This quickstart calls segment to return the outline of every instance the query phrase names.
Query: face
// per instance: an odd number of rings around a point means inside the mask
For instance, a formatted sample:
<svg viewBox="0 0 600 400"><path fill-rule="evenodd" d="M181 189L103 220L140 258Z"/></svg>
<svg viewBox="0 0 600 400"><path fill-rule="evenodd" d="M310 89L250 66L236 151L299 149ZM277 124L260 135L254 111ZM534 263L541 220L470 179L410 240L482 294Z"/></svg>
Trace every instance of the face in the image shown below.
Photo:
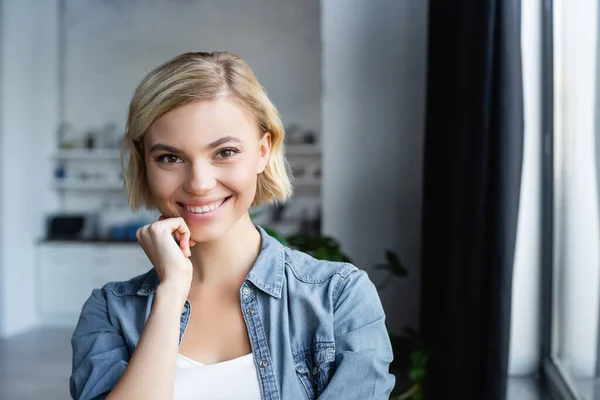
<svg viewBox="0 0 600 400"><path fill-rule="evenodd" d="M269 157L271 145L270 134L266 133L261 137L253 117L248 111L227 99L193 103L174 109L154 122L144 138L145 156L148 183L155 205L165 217L183 217L191 231L191 238L198 243L217 239L243 217L247 216L256 191L257 175L264 171Z"/></svg>

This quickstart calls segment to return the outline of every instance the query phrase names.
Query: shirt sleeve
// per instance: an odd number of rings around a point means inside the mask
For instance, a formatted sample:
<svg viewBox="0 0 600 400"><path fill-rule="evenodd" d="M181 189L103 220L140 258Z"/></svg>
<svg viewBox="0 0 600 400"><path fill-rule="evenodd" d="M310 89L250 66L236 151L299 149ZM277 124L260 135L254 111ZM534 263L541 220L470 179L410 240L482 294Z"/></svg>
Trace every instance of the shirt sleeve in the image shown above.
<svg viewBox="0 0 600 400"><path fill-rule="evenodd" d="M99 289L95 289L84 305L76 328L71 341L73 351L72 372L69 383L71 397L75 400L89 400L104 399L116 384L127 367L130 355L123 337L119 330L113 326L110 320L105 292Z"/></svg>
<svg viewBox="0 0 600 400"><path fill-rule="evenodd" d="M377 290L364 271L357 270L349 275L337 298L334 311L335 357L335 367L333 375L325 389L318 398L322 400L343 398L364 400L377 399L388 399L395 384L395 377L389 373L389 366L393 359L393 354L390 340L385 324L385 316ZM341 392L345 395L340 397Z"/></svg>

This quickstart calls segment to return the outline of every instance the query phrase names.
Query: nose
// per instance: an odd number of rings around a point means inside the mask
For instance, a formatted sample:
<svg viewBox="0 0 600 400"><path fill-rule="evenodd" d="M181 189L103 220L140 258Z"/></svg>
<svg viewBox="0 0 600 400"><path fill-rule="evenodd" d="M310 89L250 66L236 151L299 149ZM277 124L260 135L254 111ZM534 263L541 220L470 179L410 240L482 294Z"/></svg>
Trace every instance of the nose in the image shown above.
<svg viewBox="0 0 600 400"><path fill-rule="evenodd" d="M214 167L209 164L205 164L197 162L190 165L184 184L184 190L193 195L200 196L210 191L215 187L216 183L215 172Z"/></svg>

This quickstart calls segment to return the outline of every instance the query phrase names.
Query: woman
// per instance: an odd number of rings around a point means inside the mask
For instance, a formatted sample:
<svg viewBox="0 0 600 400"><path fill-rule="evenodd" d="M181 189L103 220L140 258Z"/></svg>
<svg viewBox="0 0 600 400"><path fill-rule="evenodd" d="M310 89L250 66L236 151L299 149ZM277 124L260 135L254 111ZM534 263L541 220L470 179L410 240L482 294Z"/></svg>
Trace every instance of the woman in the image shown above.
<svg viewBox="0 0 600 400"><path fill-rule="evenodd" d="M154 69L138 86L131 102L122 153L128 197L132 210L144 205L157 208L162 214L159 220L138 230L137 239L155 268L127 282L114 282L94 291L85 304L72 339L73 363L70 389L73 399L317 399L387 399L395 381L388 371L392 353L377 292L365 273L349 264L320 261L282 245L250 221L249 207L265 203L286 201L292 192L284 154L284 131L277 112L247 64L233 53L186 53Z"/></svg>

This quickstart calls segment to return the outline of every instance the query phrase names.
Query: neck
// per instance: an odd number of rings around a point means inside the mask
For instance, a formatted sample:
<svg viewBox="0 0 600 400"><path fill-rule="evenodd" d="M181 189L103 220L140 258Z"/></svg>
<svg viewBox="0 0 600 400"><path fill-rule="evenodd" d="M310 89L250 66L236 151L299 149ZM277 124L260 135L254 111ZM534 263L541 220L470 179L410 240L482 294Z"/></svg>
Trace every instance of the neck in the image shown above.
<svg viewBox="0 0 600 400"><path fill-rule="evenodd" d="M239 288L254 264L260 251L261 243L261 237L248 215L239 220L226 232L219 238L210 242L197 243L191 250L191 255L190 259L194 268L192 285L200 286L204 285L233 286Z"/></svg>

